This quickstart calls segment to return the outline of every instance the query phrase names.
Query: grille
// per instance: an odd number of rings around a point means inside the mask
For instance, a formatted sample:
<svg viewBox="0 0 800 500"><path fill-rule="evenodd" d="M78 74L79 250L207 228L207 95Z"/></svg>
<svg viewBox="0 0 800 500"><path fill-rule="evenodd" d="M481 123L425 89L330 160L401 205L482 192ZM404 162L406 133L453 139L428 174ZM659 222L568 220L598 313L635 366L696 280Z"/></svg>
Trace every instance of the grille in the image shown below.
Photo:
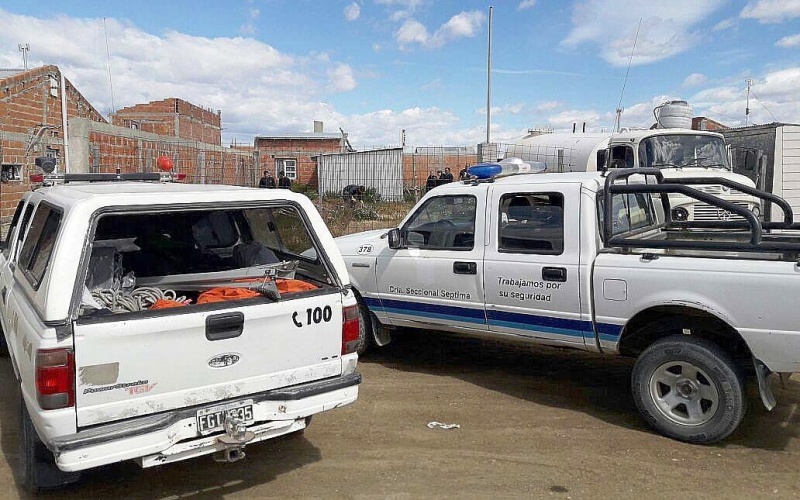
<svg viewBox="0 0 800 500"><path fill-rule="evenodd" d="M718 207L703 203L698 203L694 205L694 220L701 221L718 221L722 220L739 221L745 220L744 218L737 214L731 214ZM738 206L747 209L748 207L746 203L734 203Z"/></svg>
<svg viewBox="0 0 800 500"><path fill-rule="evenodd" d="M694 187L702 192L710 194L719 196L724 194L735 195L744 195L744 193L740 191L735 189L731 189L726 192L722 185L699 185Z"/></svg>

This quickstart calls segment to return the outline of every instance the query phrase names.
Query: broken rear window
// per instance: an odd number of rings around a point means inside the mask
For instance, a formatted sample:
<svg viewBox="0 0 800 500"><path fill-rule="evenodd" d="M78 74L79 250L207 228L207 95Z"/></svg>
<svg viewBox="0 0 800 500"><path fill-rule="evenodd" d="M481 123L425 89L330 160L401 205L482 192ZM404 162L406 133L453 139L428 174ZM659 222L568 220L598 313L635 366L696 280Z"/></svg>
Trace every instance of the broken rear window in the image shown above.
<svg viewBox="0 0 800 500"><path fill-rule="evenodd" d="M83 293L82 314L119 313L261 297L279 300L288 295L335 285L326 264L320 260L315 241L301 212L293 206L182 211L114 213L102 215L97 222Z"/></svg>

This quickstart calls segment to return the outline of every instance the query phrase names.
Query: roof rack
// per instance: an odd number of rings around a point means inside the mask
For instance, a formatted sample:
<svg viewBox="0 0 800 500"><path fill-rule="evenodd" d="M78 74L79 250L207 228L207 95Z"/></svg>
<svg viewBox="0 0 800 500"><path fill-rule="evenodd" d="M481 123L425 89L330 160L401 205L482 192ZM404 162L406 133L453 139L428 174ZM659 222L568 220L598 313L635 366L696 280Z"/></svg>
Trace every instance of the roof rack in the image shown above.
<svg viewBox="0 0 800 500"><path fill-rule="evenodd" d="M770 234L771 230L800 230L800 223L794 222L792 208L783 198L724 178L716 177L681 178L679 182L665 181L659 168L629 168L609 171L606 175L603 193L604 216L602 231L603 240L607 246L626 248L694 249L744 252L800 252L800 239L795 235ZM627 193L664 194L660 198L665 220L655 226L648 226L648 229L659 228L666 231L695 230L709 230L703 235L710 235L709 239L699 240L679 237L664 240L636 238L631 235L614 235L612 214L612 196ZM762 221L748 209L692 187L701 184L720 184L743 192L760 199L766 204L773 203L781 209L784 215L782 222L770 222ZM716 207L731 214L740 216L743 220L697 221L673 221L669 198L670 193L681 194ZM749 232L749 242L723 241L719 237L722 229L730 231L737 230L741 233ZM636 175L644 176L644 182L629 183L630 177ZM655 178L656 184L648 183L649 176ZM687 234L678 232L678 236Z"/></svg>

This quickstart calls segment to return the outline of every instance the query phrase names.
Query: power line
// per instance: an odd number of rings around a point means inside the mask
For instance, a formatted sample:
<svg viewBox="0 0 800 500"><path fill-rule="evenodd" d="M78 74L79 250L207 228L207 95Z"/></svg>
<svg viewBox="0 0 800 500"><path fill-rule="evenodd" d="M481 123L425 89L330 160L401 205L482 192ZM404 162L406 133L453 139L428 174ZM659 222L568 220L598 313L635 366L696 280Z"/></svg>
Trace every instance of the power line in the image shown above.
<svg viewBox="0 0 800 500"><path fill-rule="evenodd" d="M774 115L763 103L760 99L755 93L756 92L751 91L753 95L758 101L761 106L766 110L768 111L772 118L774 122L778 121Z"/></svg>

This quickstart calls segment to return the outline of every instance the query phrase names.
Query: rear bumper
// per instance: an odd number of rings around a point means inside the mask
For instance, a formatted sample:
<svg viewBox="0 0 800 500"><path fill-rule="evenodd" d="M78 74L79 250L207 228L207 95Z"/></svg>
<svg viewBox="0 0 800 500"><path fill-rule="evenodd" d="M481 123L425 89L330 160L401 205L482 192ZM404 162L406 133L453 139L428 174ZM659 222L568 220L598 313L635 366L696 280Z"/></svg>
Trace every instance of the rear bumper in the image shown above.
<svg viewBox="0 0 800 500"><path fill-rule="evenodd" d="M133 419L122 422L94 427L72 435L56 438L47 443L49 449L54 453L57 466L64 471L78 471L122 461L136 459L145 467L178 461L215 452L220 449L219 434L201 436L197 429L196 413L198 409L223 403L252 399L255 422L247 429L256 435L248 444L276 437L305 428L305 417L352 403L357 399L361 376L357 371L343 376L270 391L262 393L168 413Z"/></svg>

